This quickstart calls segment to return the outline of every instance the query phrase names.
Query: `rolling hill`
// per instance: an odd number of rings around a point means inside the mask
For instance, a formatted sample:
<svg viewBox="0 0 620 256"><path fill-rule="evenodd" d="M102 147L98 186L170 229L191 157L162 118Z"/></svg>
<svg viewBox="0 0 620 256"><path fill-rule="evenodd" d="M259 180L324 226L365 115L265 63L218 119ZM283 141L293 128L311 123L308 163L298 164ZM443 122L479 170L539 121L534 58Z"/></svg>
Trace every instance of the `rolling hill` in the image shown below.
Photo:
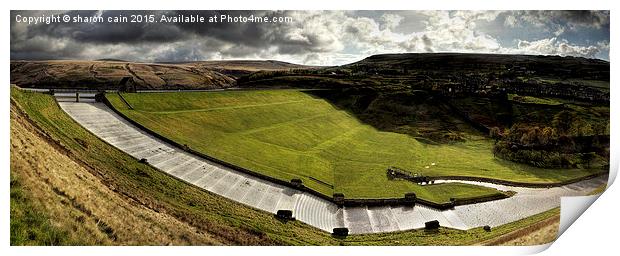
<svg viewBox="0 0 620 256"><path fill-rule="evenodd" d="M236 77L260 70L283 70L297 68L309 68L309 66L304 66L278 61L215 61L176 63L143 63L129 62L121 60L104 59L95 61L69 60L39 61L11 61L11 83L24 88L78 88L101 89L118 89L122 79L126 77L130 79L125 82L128 86L137 90L192 89L213 89L226 88L234 86Z"/></svg>

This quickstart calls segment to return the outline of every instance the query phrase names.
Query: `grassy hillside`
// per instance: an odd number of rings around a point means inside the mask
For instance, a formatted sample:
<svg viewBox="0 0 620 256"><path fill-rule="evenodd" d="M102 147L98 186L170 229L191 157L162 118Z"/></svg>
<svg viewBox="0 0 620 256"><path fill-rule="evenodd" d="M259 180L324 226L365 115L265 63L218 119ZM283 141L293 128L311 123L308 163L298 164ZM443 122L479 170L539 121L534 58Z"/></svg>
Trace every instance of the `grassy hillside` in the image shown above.
<svg viewBox="0 0 620 256"><path fill-rule="evenodd" d="M481 136L471 136L462 143L432 145L423 143L408 135L379 131L371 126L365 125L348 113L340 110L323 100L297 90L262 90L258 91L232 91L226 92L122 94L134 109L130 111L117 94L107 94L108 99L121 111L134 120L162 135L211 156L285 181L300 177L308 187L329 196L334 193L344 193L347 198L398 198L409 192L414 192L421 198L440 203L447 202L451 198L466 198L494 194L499 192L488 188L463 184L442 184L422 186L406 181L388 180L385 170L390 166L397 166L427 176L462 176L483 177L523 182L541 183L562 181L591 174L595 170L559 170L539 169L493 158L492 150L493 142Z"/></svg>
<svg viewBox="0 0 620 256"><path fill-rule="evenodd" d="M295 69L304 69L317 68L319 67L301 65L285 62L273 60L223 60L219 61L208 61L192 62L195 64L203 66L229 76L236 78L259 71L271 71Z"/></svg>
<svg viewBox="0 0 620 256"><path fill-rule="evenodd" d="M403 54L386 54L370 56L357 62L341 66L312 69L303 69L284 71L261 71L237 78L237 86L251 88L308 88L315 89L370 88L382 91L410 91L421 90L448 97L467 97L471 96L488 97L500 96L506 93L517 94L521 96L549 97L609 104L609 61L571 57L522 55L451 53L405 53Z"/></svg>
<svg viewBox="0 0 620 256"><path fill-rule="evenodd" d="M231 244L262 245L269 244L292 245L463 245L479 243L514 231L527 229L527 227L558 215L560 209L555 209L515 222L496 227L490 233L477 228L464 231L442 228L437 232L430 233L420 230L380 234L356 235L341 239L296 221L285 223L278 221L270 214L241 205L185 183L137 161L102 141L81 127L62 111L51 96L38 93L20 91L12 87L11 97L11 245L77 244L84 245L126 244Z"/></svg>
<svg viewBox="0 0 620 256"><path fill-rule="evenodd" d="M67 151L43 131L34 126L16 104L11 105L11 194L10 198L11 204L11 245L115 245L124 244L128 245L195 244L220 244L224 241L216 239L208 232L201 232L196 228L166 213L155 211L120 193L113 187L108 187L105 181L92 172L107 172L101 169L93 170L88 164L72 158L71 153ZM18 97L23 105L35 103L38 97ZM49 104L50 109L40 109L49 115L58 110ZM87 147L91 146L76 133L75 140L82 143Z"/></svg>
<svg viewBox="0 0 620 256"><path fill-rule="evenodd" d="M214 89L231 87L235 85L235 78L262 70L271 71L314 68L312 67L276 61L212 61L177 63L140 63L109 59L103 59L95 61L74 60L40 61L11 61L11 83L21 87L42 88L78 88L101 89L118 89L120 80L127 76L132 79L127 83L139 90L156 89L160 90L171 89Z"/></svg>
<svg viewBox="0 0 620 256"><path fill-rule="evenodd" d="M131 78L126 83L127 87L140 90L149 89L209 89L230 87L234 85L234 79L206 67L190 64L164 64L140 63L117 61L83 61L64 60L60 61L11 61L11 83L26 88L77 88L100 89L118 89L121 81L125 77Z"/></svg>
<svg viewBox="0 0 620 256"><path fill-rule="evenodd" d="M404 53L400 54L383 54L370 56L360 61L339 67L339 69L364 70L370 69L376 72L383 73L391 71L395 73L406 71L426 71L444 74L459 72L476 72L480 73L509 72L516 72L523 75L529 73L524 71L529 71L534 77L553 78L560 80L569 79L579 79L599 81L609 81L609 62L602 60L565 56L567 57L557 56L494 54L454 53Z"/></svg>

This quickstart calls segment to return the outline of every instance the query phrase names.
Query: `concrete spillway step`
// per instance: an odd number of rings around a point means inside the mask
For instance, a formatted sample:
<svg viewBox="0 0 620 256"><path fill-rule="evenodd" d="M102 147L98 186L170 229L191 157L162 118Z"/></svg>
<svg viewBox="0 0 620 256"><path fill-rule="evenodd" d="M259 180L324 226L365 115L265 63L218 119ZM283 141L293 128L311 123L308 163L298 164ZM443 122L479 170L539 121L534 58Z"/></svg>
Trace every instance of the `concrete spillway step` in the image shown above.
<svg viewBox="0 0 620 256"><path fill-rule="evenodd" d="M215 167L202 163L201 164L201 165L193 169L188 168L188 171L183 174L182 173L179 177L184 180L192 184L196 184L201 178L206 177L209 173L214 171Z"/></svg>
<svg viewBox="0 0 620 256"><path fill-rule="evenodd" d="M260 207L260 204L262 200L268 192L268 190L269 186L266 184L260 181L251 181L250 187L245 195L245 196L239 201L243 203L262 210L266 210L264 208Z"/></svg>
<svg viewBox="0 0 620 256"><path fill-rule="evenodd" d="M160 144L153 140L150 139L135 143L131 145L127 145L123 147L123 151L135 157L137 157L139 154L152 149L157 148L161 145Z"/></svg>
<svg viewBox="0 0 620 256"><path fill-rule="evenodd" d="M396 231L400 230L398 222L391 210L391 207L385 207L369 207L368 210L369 219L372 226L372 230L379 232L389 232Z"/></svg>
<svg viewBox="0 0 620 256"><path fill-rule="evenodd" d="M331 231L338 226L337 214L338 212L338 207L331 203L320 199L313 195L305 194L299 194L299 196L294 209L295 215L297 219L307 223L314 223L315 227L327 231Z"/></svg>
<svg viewBox="0 0 620 256"><path fill-rule="evenodd" d="M398 223L400 230L404 230L415 229L423 228L426 221L420 212L420 207L399 206L397 207L392 207L391 210L397 223Z"/></svg>
<svg viewBox="0 0 620 256"><path fill-rule="evenodd" d="M174 168L179 166L182 165L187 164L193 160L191 156L185 153L181 152L175 152L173 157L169 159L168 159L153 165L155 166L159 169L165 172L170 173Z"/></svg>
<svg viewBox="0 0 620 256"><path fill-rule="evenodd" d="M281 194L276 206L276 210L289 210L293 211L296 203L297 197L298 194L302 193L293 189L287 188L286 188L282 190ZM293 216L297 217L296 216L297 212L293 212Z"/></svg>
<svg viewBox="0 0 620 256"><path fill-rule="evenodd" d="M364 233L373 233L372 223L370 221L367 208L365 207L344 207L344 223L349 229L351 233L361 234Z"/></svg>
<svg viewBox="0 0 620 256"><path fill-rule="evenodd" d="M116 128L108 129L104 131L98 132L98 137L102 138L115 137L119 136L120 135L137 135L142 134L141 132L130 130L129 131L127 130L123 127L120 127Z"/></svg>
<svg viewBox="0 0 620 256"><path fill-rule="evenodd" d="M453 227L446 217L444 216L442 211L435 210L435 209L424 207L418 207L421 215L423 218L425 222L436 220L439 221L440 226L449 227Z"/></svg>
<svg viewBox="0 0 620 256"><path fill-rule="evenodd" d="M198 180L196 180L193 184L206 189L210 191L214 192L212 189L218 182L228 174L226 171L221 169L222 168L213 167L213 170Z"/></svg>
<svg viewBox="0 0 620 256"><path fill-rule="evenodd" d="M454 210L448 210L442 212L444 216L450 224L450 226L454 228L463 230L468 229L469 226L465 224L461 218L456 214Z"/></svg>
<svg viewBox="0 0 620 256"><path fill-rule="evenodd" d="M154 143L152 142L156 142L152 139L147 137L143 137L141 138L135 139L122 141L118 141L110 144L126 152L128 152L126 150L134 147L137 145L143 145L149 142ZM157 148L161 148L164 146L158 143L156 143L152 145L154 146L153 147ZM103 139L107 142L109 140L107 139Z"/></svg>
<svg viewBox="0 0 620 256"><path fill-rule="evenodd" d="M173 166L170 166L167 170L163 170L174 176L179 177L183 177L188 173L193 171L204 164L201 161L191 158L189 160L184 162L184 163Z"/></svg>
<svg viewBox="0 0 620 256"><path fill-rule="evenodd" d="M142 134L138 133L135 133L131 134L125 134L112 136L102 137L104 140L111 144L115 144L117 143L131 141L132 141L134 144L136 140L143 139L147 139L149 138L145 136Z"/></svg>
<svg viewBox="0 0 620 256"><path fill-rule="evenodd" d="M251 191L251 187L253 186L255 182L251 180L252 179L247 176L243 175L238 175L241 177L239 182L235 183L236 184L232 187L230 189L225 195L228 198L234 199L236 201L242 202L246 195L247 194Z"/></svg>
<svg viewBox="0 0 620 256"><path fill-rule="evenodd" d="M283 195L283 190L285 189L280 187L274 186L268 186L265 194L259 203L255 205L255 207L269 212L277 212L277 207L280 200Z"/></svg>

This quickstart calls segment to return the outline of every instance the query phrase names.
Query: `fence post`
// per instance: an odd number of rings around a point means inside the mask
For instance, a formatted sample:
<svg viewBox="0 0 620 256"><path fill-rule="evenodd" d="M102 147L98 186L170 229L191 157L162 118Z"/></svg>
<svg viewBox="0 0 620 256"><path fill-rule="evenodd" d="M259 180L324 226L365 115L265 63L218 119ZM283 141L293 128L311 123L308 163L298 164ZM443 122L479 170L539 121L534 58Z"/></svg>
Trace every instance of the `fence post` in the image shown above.
<svg viewBox="0 0 620 256"><path fill-rule="evenodd" d="M76 102L79 102L79 92L76 92Z"/></svg>

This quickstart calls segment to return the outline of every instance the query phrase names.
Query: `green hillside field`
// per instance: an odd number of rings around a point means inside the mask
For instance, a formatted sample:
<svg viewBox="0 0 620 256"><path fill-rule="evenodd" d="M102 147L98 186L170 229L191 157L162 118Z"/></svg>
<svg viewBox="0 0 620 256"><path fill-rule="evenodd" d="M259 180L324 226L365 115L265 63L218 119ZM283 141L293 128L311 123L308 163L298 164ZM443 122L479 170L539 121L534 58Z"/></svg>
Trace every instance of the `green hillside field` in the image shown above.
<svg viewBox="0 0 620 256"><path fill-rule="evenodd" d="M285 181L300 177L307 187L329 196L335 193L344 193L346 198L401 198L406 192L415 192L419 198L439 203L447 203L451 197L460 199L492 195L501 192L490 188L460 183L439 184L423 186L411 182L388 180L385 170L391 165L427 176L459 176L482 177L522 182L541 183L557 182L593 174L596 170L572 169L553 170L536 168L494 158L492 151L493 141L485 137L472 135L464 142L434 145L425 144L407 135L380 131L361 122L349 113L338 109L326 101L299 90L255 90L251 91L140 93L126 93L121 95L134 109L130 109L117 94L105 94L116 109L128 117L157 133L200 152L230 163Z"/></svg>

